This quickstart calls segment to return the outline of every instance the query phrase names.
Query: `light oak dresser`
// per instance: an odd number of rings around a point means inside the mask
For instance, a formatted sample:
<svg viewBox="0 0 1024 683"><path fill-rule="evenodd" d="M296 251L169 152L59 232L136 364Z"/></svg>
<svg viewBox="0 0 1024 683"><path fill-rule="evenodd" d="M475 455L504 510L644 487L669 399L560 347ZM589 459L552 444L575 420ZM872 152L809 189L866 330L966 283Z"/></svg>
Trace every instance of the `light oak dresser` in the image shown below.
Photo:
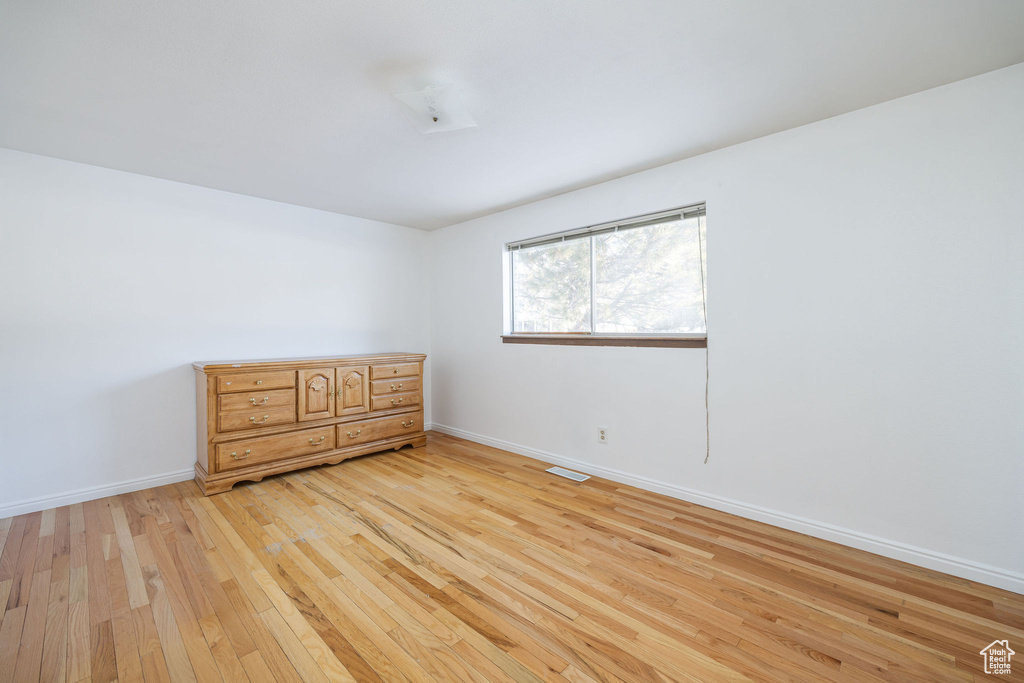
<svg viewBox="0 0 1024 683"><path fill-rule="evenodd" d="M266 476L327 463L336 463L351 457L410 445L425 446L422 401L423 354L394 353L390 354L256 361L195 363L197 398L197 459L194 478L206 495L224 492L241 480L261 480Z"/></svg>

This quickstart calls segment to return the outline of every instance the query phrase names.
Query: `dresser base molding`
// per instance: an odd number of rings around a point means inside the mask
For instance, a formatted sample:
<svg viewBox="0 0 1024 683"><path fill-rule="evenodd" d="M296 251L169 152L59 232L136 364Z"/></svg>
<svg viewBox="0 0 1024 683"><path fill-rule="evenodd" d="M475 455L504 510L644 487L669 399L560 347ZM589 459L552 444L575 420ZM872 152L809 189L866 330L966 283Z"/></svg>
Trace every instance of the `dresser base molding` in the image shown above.
<svg viewBox="0 0 1024 683"><path fill-rule="evenodd" d="M210 474L197 462L195 466L195 481L206 496L228 491L234 484L244 481L260 481L265 477L293 471L297 469L328 464L336 464L350 458L388 450L397 450L405 446L420 447L426 445L426 433L420 433L382 441L378 441L362 446L314 454L309 456L288 459L284 461L268 463L255 467Z"/></svg>

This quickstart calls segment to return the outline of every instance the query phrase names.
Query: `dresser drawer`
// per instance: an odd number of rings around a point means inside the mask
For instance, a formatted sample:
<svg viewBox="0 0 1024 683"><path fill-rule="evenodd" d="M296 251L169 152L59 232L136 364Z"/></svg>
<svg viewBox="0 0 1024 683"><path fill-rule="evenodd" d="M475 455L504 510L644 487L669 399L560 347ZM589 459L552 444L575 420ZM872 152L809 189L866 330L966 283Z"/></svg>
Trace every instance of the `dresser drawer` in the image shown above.
<svg viewBox="0 0 1024 683"><path fill-rule="evenodd" d="M373 396L385 395L400 392L420 391L421 381L417 376L416 378L410 378L391 380L380 380L371 382L371 392Z"/></svg>
<svg viewBox="0 0 1024 683"><path fill-rule="evenodd" d="M284 388L294 388L296 384L295 371L279 371L261 372L255 372L221 375L217 376L217 393L226 393L256 391Z"/></svg>
<svg viewBox="0 0 1024 683"><path fill-rule="evenodd" d="M337 447L342 448L418 432L423 431L423 412L417 412L388 418L353 422L337 425Z"/></svg>
<svg viewBox="0 0 1024 683"><path fill-rule="evenodd" d="M296 399L296 392L291 389L281 389L256 392L225 394L218 397L218 406L220 411L248 411L255 412L264 408L271 409L288 407L294 410Z"/></svg>
<svg viewBox="0 0 1024 683"><path fill-rule="evenodd" d="M420 401L420 397L417 391L412 393L397 393L385 396L377 396L371 397L371 410L378 411L419 405Z"/></svg>
<svg viewBox="0 0 1024 683"><path fill-rule="evenodd" d="M222 471L276 461L333 450L335 446L335 431L334 426L305 430L282 435L257 438L216 445L216 459L217 471Z"/></svg>
<svg viewBox="0 0 1024 683"><path fill-rule="evenodd" d="M250 406L249 410L225 412L219 413L218 424L218 432L224 432L235 431L260 427L292 423L296 422L295 405L281 407L271 408L261 406L257 407Z"/></svg>
<svg viewBox="0 0 1024 683"><path fill-rule="evenodd" d="M417 377L420 373L420 363L398 363L400 364L378 365L372 365L370 371L370 376L371 380L396 378L403 377Z"/></svg>

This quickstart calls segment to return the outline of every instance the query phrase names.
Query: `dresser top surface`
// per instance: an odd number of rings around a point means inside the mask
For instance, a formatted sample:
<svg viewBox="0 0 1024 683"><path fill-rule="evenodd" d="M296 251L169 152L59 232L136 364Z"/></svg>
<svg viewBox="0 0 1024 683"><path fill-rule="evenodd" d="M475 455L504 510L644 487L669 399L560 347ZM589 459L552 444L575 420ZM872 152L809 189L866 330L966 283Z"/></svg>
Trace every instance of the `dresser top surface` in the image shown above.
<svg viewBox="0 0 1024 683"><path fill-rule="evenodd" d="M218 361L206 361L193 363L194 368L205 373L224 372L252 369L287 368L297 368L315 365L354 364L354 361L363 361L367 363L416 362L425 360L426 355L422 354L395 352L396 353L358 354L254 360Z"/></svg>

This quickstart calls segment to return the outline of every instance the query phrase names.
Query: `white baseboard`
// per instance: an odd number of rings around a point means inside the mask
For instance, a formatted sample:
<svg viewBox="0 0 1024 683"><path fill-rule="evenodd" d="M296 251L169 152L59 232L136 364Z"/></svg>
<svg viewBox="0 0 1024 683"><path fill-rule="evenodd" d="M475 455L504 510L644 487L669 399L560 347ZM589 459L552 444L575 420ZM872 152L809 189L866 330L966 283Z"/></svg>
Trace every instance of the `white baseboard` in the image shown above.
<svg viewBox="0 0 1024 683"><path fill-rule="evenodd" d="M428 427L435 431L566 467L682 500L838 543L923 567L1018 593L1024 595L1024 574L996 567L790 514L698 491L610 468L595 465L514 443L435 423Z"/></svg>
<svg viewBox="0 0 1024 683"><path fill-rule="evenodd" d="M194 468L190 468L157 475L118 482L111 484L78 489L63 493L23 500L0 506L0 519L97 499L109 496L190 480L195 476Z"/></svg>

